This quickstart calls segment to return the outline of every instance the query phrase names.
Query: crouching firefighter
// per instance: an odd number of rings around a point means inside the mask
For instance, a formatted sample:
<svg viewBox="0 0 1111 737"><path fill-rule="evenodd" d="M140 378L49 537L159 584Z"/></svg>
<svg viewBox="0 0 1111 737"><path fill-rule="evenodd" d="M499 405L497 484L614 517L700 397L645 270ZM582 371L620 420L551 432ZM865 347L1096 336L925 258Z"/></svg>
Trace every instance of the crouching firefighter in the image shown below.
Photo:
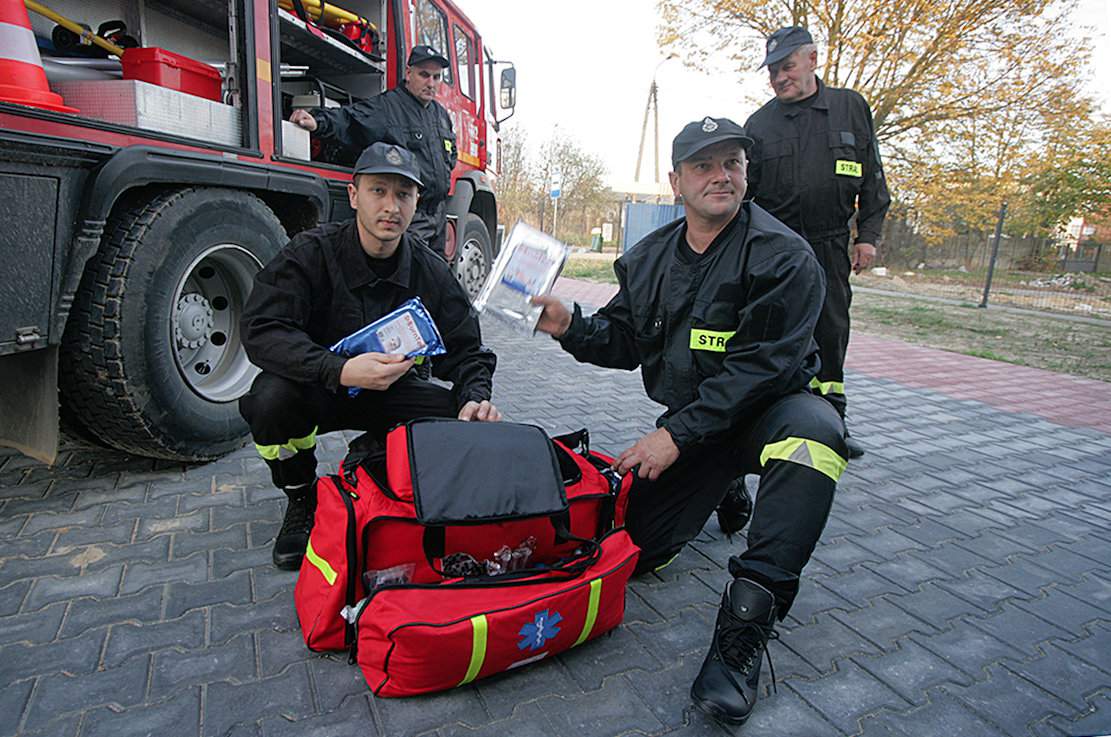
<svg viewBox="0 0 1111 737"><path fill-rule="evenodd" d="M376 142L360 155L347 193L356 215L353 221L326 224L299 234L257 275L241 324L247 355L263 371L240 401L240 410L275 483L288 497L287 511L273 547L273 562L281 569L300 567L312 523L316 469L315 449L318 435L340 429L364 430L380 443L391 426L417 417L438 416L497 422L501 415L490 401L496 356L482 345L479 323L466 295L443 259L406 233L417 204L421 181L418 163L407 148ZM345 359L327 348L414 297L420 297L438 327L447 351L432 362L431 374L452 383L451 390L422 379L411 358L370 352ZM351 397L349 387L362 390Z"/></svg>
<svg viewBox="0 0 1111 737"><path fill-rule="evenodd" d="M747 472L761 475L748 535L748 548L728 561L733 580L726 583L709 652L690 692L695 704L713 717L735 725L746 721L757 697L761 663L776 622L784 618L799 588L799 578L823 530L847 456L842 422L833 407L807 389L820 364L813 332L824 300L824 275L807 242L753 203L745 202L748 136L733 120L708 118L688 124L673 141L671 185L685 206L685 217L648 235L614 264L620 290L609 303L590 318L576 304L572 313L553 297L535 297L544 307L539 325L579 361L628 370L640 367L648 396L668 408L652 431L617 456L616 470L636 473L627 514L627 529L641 549L640 571L662 569L700 531L733 480Z"/></svg>

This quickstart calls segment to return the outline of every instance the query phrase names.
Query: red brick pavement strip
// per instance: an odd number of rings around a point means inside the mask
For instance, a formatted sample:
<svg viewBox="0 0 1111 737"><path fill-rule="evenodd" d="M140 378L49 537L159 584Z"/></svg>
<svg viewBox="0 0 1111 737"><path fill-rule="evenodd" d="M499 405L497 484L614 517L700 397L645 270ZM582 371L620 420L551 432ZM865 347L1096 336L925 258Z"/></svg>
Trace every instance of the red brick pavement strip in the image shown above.
<svg viewBox="0 0 1111 737"><path fill-rule="evenodd" d="M1005 411L1032 414L1065 426L1089 428L1111 433L1111 383L1082 378L914 345L895 339L857 333L852 336L845 366L852 371L878 378L890 379L906 386L936 390L952 398L978 401ZM604 305L616 291L616 286L562 278L556 283L553 293L560 298L593 305Z"/></svg>

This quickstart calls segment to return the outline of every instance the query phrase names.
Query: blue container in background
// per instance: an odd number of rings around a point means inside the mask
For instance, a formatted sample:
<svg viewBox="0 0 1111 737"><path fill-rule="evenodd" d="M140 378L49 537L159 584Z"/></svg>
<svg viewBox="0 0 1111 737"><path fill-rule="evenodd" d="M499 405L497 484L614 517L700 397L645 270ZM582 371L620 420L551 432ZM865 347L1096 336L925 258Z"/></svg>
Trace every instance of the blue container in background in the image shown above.
<svg viewBox="0 0 1111 737"><path fill-rule="evenodd" d="M675 205L648 203L637 203L632 202L624 204L624 226L622 238L622 251L628 251L645 236L657 229L671 222L684 216L684 210L682 205Z"/></svg>

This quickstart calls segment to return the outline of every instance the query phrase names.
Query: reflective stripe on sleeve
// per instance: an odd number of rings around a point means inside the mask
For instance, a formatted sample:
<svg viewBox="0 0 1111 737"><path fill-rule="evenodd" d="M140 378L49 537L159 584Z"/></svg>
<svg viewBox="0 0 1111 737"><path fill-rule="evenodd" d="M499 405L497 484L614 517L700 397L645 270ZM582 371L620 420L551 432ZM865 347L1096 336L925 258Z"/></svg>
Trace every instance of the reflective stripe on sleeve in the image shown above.
<svg viewBox="0 0 1111 737"><path fill-rule="evenodd" d="M817 441L796 437L789 437L783 440L766 445L760 456L761 467L766 465L769 460L778 460L791 462L810 467L826 475L834 481L838 481L847 466L847 461L828 446Z"/></svg>

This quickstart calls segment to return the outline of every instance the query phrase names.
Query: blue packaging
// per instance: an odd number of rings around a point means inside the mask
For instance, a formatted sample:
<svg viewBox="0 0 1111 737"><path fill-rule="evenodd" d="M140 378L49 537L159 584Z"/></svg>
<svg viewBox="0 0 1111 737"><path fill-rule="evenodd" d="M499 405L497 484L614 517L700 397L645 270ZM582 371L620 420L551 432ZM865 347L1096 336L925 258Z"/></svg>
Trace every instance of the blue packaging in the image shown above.
<svg viewBox="0 0 1111 737"><path fill-rule="evenodd" d="M330 347L331 351L345 357L351 357L370 352L400 355L420 361L420 357L446 354L442 338L432 318L418 296L407 301L388 314L342 339ZM348 391L353 397L360 390L352 386Z"/></svg>

